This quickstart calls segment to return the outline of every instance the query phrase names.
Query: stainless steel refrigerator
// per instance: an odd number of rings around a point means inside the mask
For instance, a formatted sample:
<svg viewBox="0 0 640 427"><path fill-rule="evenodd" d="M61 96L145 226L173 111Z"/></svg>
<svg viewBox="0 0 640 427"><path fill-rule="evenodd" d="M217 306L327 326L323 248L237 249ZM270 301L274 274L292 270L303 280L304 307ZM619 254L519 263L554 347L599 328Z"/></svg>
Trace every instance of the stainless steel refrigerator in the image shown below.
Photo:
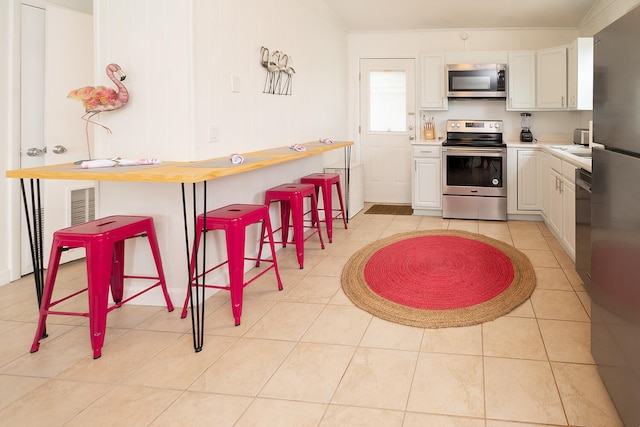
<svg viewBox="0 0 640 427"><path fill-rule="evenodd" d="M594 36L594 141L604 145L604 149L594 149L592 169L591 244L592 254L591 263L592 287L591 350L599 372L626 426L640 426L640 7L636 7Z"/></svg>

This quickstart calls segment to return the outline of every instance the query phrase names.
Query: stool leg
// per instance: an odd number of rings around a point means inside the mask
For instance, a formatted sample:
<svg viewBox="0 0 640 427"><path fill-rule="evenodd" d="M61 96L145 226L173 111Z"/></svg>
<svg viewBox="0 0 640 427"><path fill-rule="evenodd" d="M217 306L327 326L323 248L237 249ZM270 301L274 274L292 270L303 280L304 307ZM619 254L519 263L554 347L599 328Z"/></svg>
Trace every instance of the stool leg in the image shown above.
<svg viewBox="0 0 640 427"><path fill-rule="evenodd" d="M111 292L114 302L118 303L122 301L123 297L124 267L124 257L125 241L119 241L114 243L113 255L110 285L111 285Z"/></svg>
<svg viewBox="0 0 640 427"><path fill-rule="evenodd" d="M150 224L146 232L147 234L147 239L150 246L156 267L159 282L164 296L168 311L171 312L175 309L172 302L167 289L165 277L156 233L155 232L155 228L152 221L150 219Z"/></svg>
<svg viewBox="0 0 640 427"><path fill-rule="evenodd" d="M105 250L92 250L91 245L87 246L87 255L86 259L88 286L89 314L90 333L94 359L101 357L101 349L103 345L106 328L106 322L108 302L109 284L107 281L111 270L113 252L113 248L103 242L101 246Z"/></svg>
<svg viewBox="0 0 640 427"><path fill-rule="evenodd" d="M229 287L231 300L232 310L236 326L240 325L240 320L242 312L244 277L244 252L246 231L244 226L239 226L226 230L226 239L230 285Z"/></svg>
<svg viewBox="0 0 640 427"><path fill-rule="evenodd" d="M339 179L336 183L336 187L338 195L338 197L340 205L340 209L344 226L345 229L349 228L347 227L347 221L344 208L343 197L343 196Z"/></svg>
<svg viewBox="0 0 640 427"><path fill-rule="evenodd" d="M52 246L42 298L40 307L38 324L30 352L33 353L39 350L39 342L42 337L46 322L49 307L51 300L59 263L62 251L62 247L59 247L55 239Z"/></svg>
<svg viewBox="0 0 640 427"><path fill-rule="evenodd" d="M275 247L273 235L272 228L268 215L263 222L263 230L266 228L269 238L269 243L272 255L272 259L279 290L283 290L283 287L277 263ZM258 256L258 260L261 258Z"/></svg>
<svg viewBox="0 0 640 427"><path fill-rule="evenodd" d="M316 227L319 239L321 244L321 248L324 249L325 247L321 232L319 220L318 207L318 203L314 193L313 195L312 193L311 198L312 215L314 215L316 219Z"/></svg>
<svg viewBox="0 0 640 427"><path fill-rule="evenodd" d="M294 241L296 248L297 259L301 270L303 269L304 259L304 227L303 220L304 212L302 204L302 200L296 197L292 197L290 203L290 207L294 232Z"/></svg>
<svg viewBox="0 0 640 427"><path fill-rule="evenodd" d="M290 219L290 213L292 209L291 202L282 200L280 203L281 219L281 227L282 241L283 247L287 247L286 246L288 240ZM295 221L294 222L294 239L296 238Z"/></svg>
<svg viewBox="0 0 640 427"><path fill-rule="evenodd" d="M189 273L189 281L181 315L181 318L185 318L187 315L187 311L189 304L194 278L195 267L195 263L201 237L204 232L201 227L198 227L198 230L196 230L191 256L190 266Z"/></svg>
<svg viewBox="0 0 640 427"><path fill-rule="evenodd" d="M263 221L261 227L260 237L259 248L256 261L256 267L259 267L262 255L263 248L265 236L265 232L267 231L265 224L266 221ZM273 245L273 235L272 231L269 232L270 246ZM272 253L275 253L272 248L271 247ZM267 211L267 219L269 215ZM269 230L270 228L270 222L269 224Z"/></svg>
<svg viewBox="0 0 640 427"><path fill-rule="evenodd" d="M322 189L323 205L325 217L325 224L327 232L328 239L331 244L332 242L332 229L333 215L332 198L331 189L332 185L328 182L322 183Z"/></svg>

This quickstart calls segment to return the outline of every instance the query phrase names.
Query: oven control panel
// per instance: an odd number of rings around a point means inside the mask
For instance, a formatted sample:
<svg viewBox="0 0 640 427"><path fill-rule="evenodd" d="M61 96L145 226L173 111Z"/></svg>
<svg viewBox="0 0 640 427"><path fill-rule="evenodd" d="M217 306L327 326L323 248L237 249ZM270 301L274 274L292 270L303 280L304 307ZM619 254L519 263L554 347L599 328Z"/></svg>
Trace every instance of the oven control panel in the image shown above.
<svg viewBox="0 0 640 427"><path fill-rule="evenodd" d="M456 132L479 133L502 133L503 126L502 125L502 120L447 120L447 132Z"/></svg>

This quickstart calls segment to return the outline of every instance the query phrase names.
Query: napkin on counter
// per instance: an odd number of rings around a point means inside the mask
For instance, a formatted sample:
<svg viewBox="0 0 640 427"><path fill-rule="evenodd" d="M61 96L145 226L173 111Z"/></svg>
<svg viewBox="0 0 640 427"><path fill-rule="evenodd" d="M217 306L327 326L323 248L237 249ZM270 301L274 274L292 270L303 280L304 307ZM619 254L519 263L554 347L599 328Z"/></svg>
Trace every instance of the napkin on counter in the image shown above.
<svg viewBox="0 0 640 427"><path fill-rule="evenodd" d="M289 148L294 150L300 152L306 151L306 147L303 146L299 144L293 144L289 146Z"/></svg>
<svg viewBox="0 0 640 427"><path fill-rule="evenodd" d="M325 144L332 144L335 142L332 139L328 138L322 138L318 141Z"/></svg>
<svg viewBox="0 0 640 427"><path fill-rule="evenodd" d="M230 158L231 163L235 165L239 165L244 163L244 157L239 154L236 153L231 155Z"/></svg>
<svg viewBox="0 0 640 427"><path fill-rule="evenodd" d="M162 162L158 159L136 159L138 160L123 159L119 157L116 157L111 159L100 159L83 161L80 165L82 169L101 168L119 166L149 165L159 164Z"/></svg>

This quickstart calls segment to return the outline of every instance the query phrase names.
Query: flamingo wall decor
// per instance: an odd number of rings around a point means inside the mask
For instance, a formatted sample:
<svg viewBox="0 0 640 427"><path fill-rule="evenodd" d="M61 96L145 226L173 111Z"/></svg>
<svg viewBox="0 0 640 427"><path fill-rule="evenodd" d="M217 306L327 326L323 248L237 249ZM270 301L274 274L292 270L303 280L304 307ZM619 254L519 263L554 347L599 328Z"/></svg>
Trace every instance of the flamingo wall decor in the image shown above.
<svg viewBox="0 0 640 427"><path fill-rule="evenodd" d="M267 48L261 46L261 65L267 69L263 93L283 95L292 95L292 77L295 72L294 68L289 65L290 56L280 51L275 51L272 55Z"/></svg>
<svg viewBox="0 0 640 427"><path fill-rule="evenodd" d="M112 63L106 67L106 73L110 80L114 83L118 90L117 91L112 88L103 86L88 86L73 90L68 94L68 98L81 101L85 109L85 113L81 118L86 121L85 132L89 159L91 159L88 131L89 122L95 124L103 128L109 133L112 131L106 126L91 120L95 115L104 111L112 111L124 107L127 103L129 99L129 93L122 83L125 79L126 75L119 65Z"/></svg>

